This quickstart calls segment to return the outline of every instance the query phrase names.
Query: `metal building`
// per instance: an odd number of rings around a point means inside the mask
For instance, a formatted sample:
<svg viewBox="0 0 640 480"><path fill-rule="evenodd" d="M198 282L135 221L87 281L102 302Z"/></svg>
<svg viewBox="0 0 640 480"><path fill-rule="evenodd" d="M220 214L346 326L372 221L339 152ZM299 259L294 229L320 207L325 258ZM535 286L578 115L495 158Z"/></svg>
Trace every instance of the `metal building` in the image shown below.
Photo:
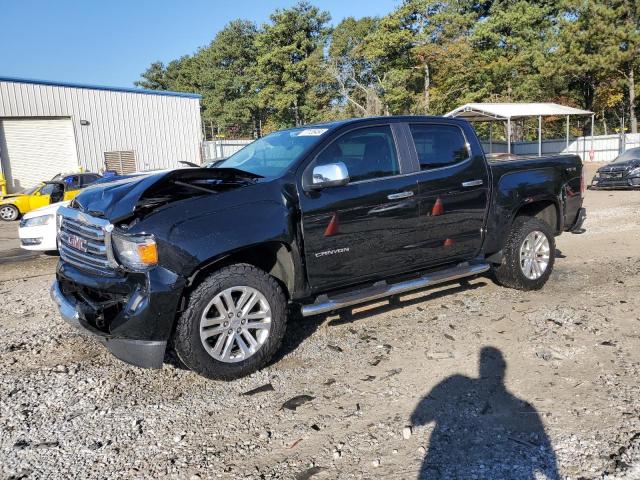
<svg viewBox="0 0 640 480"><path fill-rule="evenodd" d="M126 172L179 167L178 160L201 163L201 139L200 96L194 94L126 88L118 88L0 77L0 174L4 174L9 192L30 187L59 173L83 170L96 172L108 169Z"/></svg>

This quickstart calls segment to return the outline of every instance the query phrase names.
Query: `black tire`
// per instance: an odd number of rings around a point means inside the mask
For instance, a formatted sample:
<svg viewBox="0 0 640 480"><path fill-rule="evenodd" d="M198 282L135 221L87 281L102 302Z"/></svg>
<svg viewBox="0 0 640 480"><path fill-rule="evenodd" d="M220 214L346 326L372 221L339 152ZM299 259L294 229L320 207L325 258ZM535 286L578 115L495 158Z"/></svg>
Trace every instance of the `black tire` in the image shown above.
<svg viewBox="0 0 640 480"><path fill-rule="evenodd" d="M278 282L264 271L247 264L236 264L224 268L214 273L202 282L189 296L186 309L178 319L173 340L173 345L176 353L185 366L204 377L221 380L230 380L242 377L252 373L265 366L280 347L286 329L287 315L287 300ZM261 346L249 357L234 364L218 360L206 351L200 337L200 321L205 309L216 295L229 288L239 286L250 287L260 292L267 300L271 309L271 324L269 335Z"/></svg>
<svg viewBox="0 0 640 480"><path fill-rule="evenodd" d="M497 283L506 287L525 291L542 289L552 272L555 259L555 240L552 228L545 222L535 217L521 216L516 218L509 233L503 249L503 261L499 266L492 268ZM549 259L546 268L540 277L535 279L528 278L521 267L520 256L520 250L527 236L534 231L542 232L547 238L549 245Z"/></svg>
<svg viewBox="0 0 640 480"><path fill-rule="evenodd" d="M20 213L17 207L11 204L0 205L0 210L3 214L0 214L0 219L4 221L14 221L18 219L20 215Z"/></svg>

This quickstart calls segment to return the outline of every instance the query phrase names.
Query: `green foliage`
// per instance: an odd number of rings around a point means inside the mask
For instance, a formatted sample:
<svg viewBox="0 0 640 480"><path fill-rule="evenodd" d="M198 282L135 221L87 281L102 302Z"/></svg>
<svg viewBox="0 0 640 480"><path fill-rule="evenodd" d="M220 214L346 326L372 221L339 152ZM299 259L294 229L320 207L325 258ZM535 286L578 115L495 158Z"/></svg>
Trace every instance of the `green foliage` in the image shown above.
<svg viewBox="0 0 640 480"><path fill-rule="evenodd" d="M154 62L135 84L150 89L197 92L202 94L203 121L218 134L251 137L282 127L354 116L398 114L442 114L468 101L555 101L596 111L603 130L611 130L626 122L635 130L635 80L640 60L640 2L631 0L406 0L384 17L345 18L331 30L329 14L304 1L288 9L276 9L268 22L259 27L246 20L234 20L218 33L209 45L167 64Z"/></svg>
<svg viewBox="0 0 640 480"><path fill-rule="evenodd" d="M326 107L324 90L327 79L323 72L323 63L322 50L329 32L327 25L330 19L329 13L320 11L306 2L302 2L289 9L276 10L271 16L271 22L263 26L254 43L257 59L253 73L254 80L260 106L271 114L276 126L299 125L312 120L317 116L317 109Z"/></svg>

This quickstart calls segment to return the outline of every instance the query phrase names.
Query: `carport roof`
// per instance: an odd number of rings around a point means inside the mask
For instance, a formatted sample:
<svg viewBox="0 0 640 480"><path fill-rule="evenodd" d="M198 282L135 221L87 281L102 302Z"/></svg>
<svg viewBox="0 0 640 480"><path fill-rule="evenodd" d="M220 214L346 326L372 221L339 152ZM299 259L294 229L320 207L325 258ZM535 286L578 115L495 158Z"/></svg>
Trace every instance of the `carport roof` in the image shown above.
<svg viewBox="0 0 640 480"><path fill-rule="evenodd" d="M516 119L527 117L552 116L583 115L592 115L593 112L552 103L468 103L457 108L445 114L445 117L453 117L462 118L471 121L490 121Z"/></svg>

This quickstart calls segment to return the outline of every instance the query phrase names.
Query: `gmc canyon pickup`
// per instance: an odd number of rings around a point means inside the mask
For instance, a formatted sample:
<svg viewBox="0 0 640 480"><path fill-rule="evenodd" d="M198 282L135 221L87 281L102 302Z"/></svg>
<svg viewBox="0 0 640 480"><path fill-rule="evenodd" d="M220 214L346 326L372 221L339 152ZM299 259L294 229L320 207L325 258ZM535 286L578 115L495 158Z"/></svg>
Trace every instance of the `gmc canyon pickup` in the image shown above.
<svg viewBox="0 0 640 480"><path fill-rule="evenodd" d="M554 236L580 228L584 220L582 162L576 155L487 159L471 126L464 120L414 116L356 119L289 129L267 135L211 168L180 169L124 179L86 189L69 206L58 211L60 261L51 294L62 316L70 323L96 336L117 358L142 367L161 368L168 343L187 367L209 378L233 379L263 367L280 347L289 317L315 315L491 271L499 285L525 290L542 288L551 273L555 256Z"/></svg>

